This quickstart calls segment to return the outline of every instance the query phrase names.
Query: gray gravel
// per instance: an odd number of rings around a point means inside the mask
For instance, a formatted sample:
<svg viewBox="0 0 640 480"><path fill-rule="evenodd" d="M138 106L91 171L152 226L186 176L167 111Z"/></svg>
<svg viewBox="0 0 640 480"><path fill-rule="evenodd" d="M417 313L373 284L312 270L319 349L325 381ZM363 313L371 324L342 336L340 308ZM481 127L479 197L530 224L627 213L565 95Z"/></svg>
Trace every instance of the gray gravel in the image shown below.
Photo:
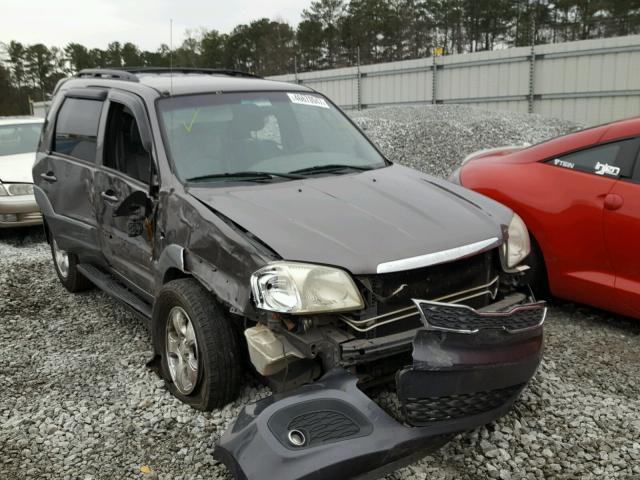
<svg viewBox="0 0 640 480"><path fill-rule="evenodd" d="M388 107L351 113L354 120L391 160L437 176L447 177L469 153L482 149L508 145L533 144L567 133L581 127L581 125L567 121L535 115L491 111L460 105L448 105L446 106L404 106Z"/></svg>
<svg viewBox="0 0 640 480"><path fill-rule="evenodd" d="M154 478L169 479L228 478L226 471L211 458L214 444L244 404L270 394L268 390L249 378L240 400L212 413L198 413L174 399L145 364L151 353L146 325L115 305L106 295L96 290L71 296L56 279L47 245L37 229L22 232L0 232L0 479L37 478L71 479ZM412 466L389 475L387 479L531 479L640 478L640 323L573 304L553 302L549 313L545 359L537 375L512 412L496 423L458 436L443 449ZM488 113L464 107L405 107L363 112L357 116L391 158L413 165L422 153L427 156L423 169L443 176L453 168L454 162L475 149L523 141L537 141L574 127L569 124L523 115ZM379 400L391 401L385 392Z"/></svg>

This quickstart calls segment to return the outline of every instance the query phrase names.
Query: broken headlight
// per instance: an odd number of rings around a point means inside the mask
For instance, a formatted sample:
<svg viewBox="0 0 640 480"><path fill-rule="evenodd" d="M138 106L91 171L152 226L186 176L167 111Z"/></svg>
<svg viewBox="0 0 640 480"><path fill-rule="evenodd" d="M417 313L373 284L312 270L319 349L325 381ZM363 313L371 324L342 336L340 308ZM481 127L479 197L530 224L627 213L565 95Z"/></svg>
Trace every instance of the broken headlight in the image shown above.
<svg viewBox="0 0 640 480"><path fill-rule="evenodd" d="M508 228L506 240L501 249L502 265L508 269L512 269L520 264L529 254L531 249L530 240L527 227L519 215L514 213Z"/></svg>
<svg viewBox="0 0 640 480"><path fill-rule="evenodd" d="M255 302L258 308L271 311L294 314L302 314L356 310L363 308L363 300L351 276L346 272L336 268L312 264L282 261L271 263L255 272L250 279Z"/></svg>

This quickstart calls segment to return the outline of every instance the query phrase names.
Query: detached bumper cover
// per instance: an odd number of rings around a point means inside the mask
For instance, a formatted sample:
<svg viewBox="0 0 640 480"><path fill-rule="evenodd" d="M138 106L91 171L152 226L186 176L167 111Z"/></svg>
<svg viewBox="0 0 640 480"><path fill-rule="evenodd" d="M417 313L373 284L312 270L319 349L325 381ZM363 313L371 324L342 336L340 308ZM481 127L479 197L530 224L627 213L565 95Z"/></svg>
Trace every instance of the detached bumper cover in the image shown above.
<svg viewBox="0 0 640 480"><path fill-rule="evenodd" d="M423 314L424 328L417 331L414 341L413 363L396 374L396 386L405 422L401 425L357 387L357 378L343 369L334 369L314 384L304 386L288 394L276 395L245 407L234 424L220 440L214 455L229 467L237 479L250 480L268 477L281 480L341 478L375 478L414 461L445 443L448 435L481 426L505 414L533 375L541 359L543 342L542 325L546 311L542 303L525 306L532 323L528 328L513 330L511 319L520 309L507 313L488 314L449 309L450 305L416 301ZM469 315L481 315L486 325L463 331L444 330L429 324L429 317L440 314L446 309L446 317L461 315L467 321Z"/></svg>

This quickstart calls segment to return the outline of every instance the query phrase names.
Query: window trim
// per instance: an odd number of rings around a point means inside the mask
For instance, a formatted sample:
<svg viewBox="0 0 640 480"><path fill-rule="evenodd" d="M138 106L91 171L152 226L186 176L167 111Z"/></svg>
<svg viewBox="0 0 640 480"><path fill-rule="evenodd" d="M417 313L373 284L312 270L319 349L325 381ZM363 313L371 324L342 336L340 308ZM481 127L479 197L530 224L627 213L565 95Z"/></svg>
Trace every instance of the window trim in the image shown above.
<svg viewBox="0 0 640 480"><path fill-rule="evenodd" d="M60 157L61 159L74 160L87 165L94 166L98 165L99 157L99 146L101 138L100 136L102 124L102 118L106 101L87 98L81 98L73 96L67 96L66 91L64 97L55 114L55 120L52 131L49 148L48 155ZM55 149L59 119L59 115L68 99L82 100L89 101L96 101L102 103L98 120L96 136L96 151L94 160L92 161L77 157L60 152Z"/></svg>
<svg viewBox="0 0 640 480"><path fill-rule="evenodd" d="M632 171L632 174L630 178L624 180L627 180L633 183L637 183L640 184L640 149L639 147L637 154L636 153L635 165Z"/></svg>
<svg viewBox="0 0 640 480"><path fill-rule="evenodd" d="M112 104L116 103L124 106L131 110L139 130L143 145L150 158L150 167L158 178L158 185L160 182L160 175L156 155L154 155L155 145L154 139L149 121L148 111L143 100L133 93L117 90L110 90L105 100L101 120L102 128L98 131L102 141L100 150L99 161L96 161L96 167L102 169L106 174L116 176L125 181L133 182L134 184L142 186L148 191L153 187L149 181L144 182L128 175L124 172L111 167L105 164L105 159L106 151L105 144L108 125L108 121ZM147 142L151 142L149 146L145 145L142 129L147 128ZM140 121L138 113L143 113L144 123Z"/></svg>
<svg viewBox="0 0 640 480"><path fill-rule="evenodd" d="M538 163L542 163L552 167L570 171L614 180L625 181L633 180L636 175L640 176L640 135L629 135L631 136L622 137L604 142L599 142L587 146L579 147L573 150L570 150L539 160ZM551 162L556 159L561 159L566 156L609 145L615 143L623 142L629 140L638 140L638 144L636 154L636 158L631 167L631 176L627 177L622 176L598 175L594 172L577 169L566 168L559 165L555 165Z"/></svg>

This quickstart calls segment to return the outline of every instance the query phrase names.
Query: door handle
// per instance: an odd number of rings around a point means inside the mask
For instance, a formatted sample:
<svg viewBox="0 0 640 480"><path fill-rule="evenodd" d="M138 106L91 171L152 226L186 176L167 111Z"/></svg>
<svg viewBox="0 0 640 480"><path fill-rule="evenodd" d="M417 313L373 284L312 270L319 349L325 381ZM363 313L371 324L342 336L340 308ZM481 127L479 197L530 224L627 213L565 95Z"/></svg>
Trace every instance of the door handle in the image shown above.
<svg viewBox="0 0 640 480"><path fill-rule="evenodd" d="M604 204L604 208L608 210L613 210L611 211L617 210L623 206L624 202L623 197L617 194L610 194L605 195Z"/></svg>
<svg viewBox="0 0 640 480"><path fill-rule="evenodd" d="M102 192L101 193L101 197L106 201L110 203L115 203L119 200L115 193L111 190L107 190Z"/></svg>
<svg viewBox="0 0 640 480"><path fill-rule="evenodd" d="M39 176L46 181L52 183L57 181L57 178L52 171L48 171L48 172L39 174L41 175Z"/></svg>

